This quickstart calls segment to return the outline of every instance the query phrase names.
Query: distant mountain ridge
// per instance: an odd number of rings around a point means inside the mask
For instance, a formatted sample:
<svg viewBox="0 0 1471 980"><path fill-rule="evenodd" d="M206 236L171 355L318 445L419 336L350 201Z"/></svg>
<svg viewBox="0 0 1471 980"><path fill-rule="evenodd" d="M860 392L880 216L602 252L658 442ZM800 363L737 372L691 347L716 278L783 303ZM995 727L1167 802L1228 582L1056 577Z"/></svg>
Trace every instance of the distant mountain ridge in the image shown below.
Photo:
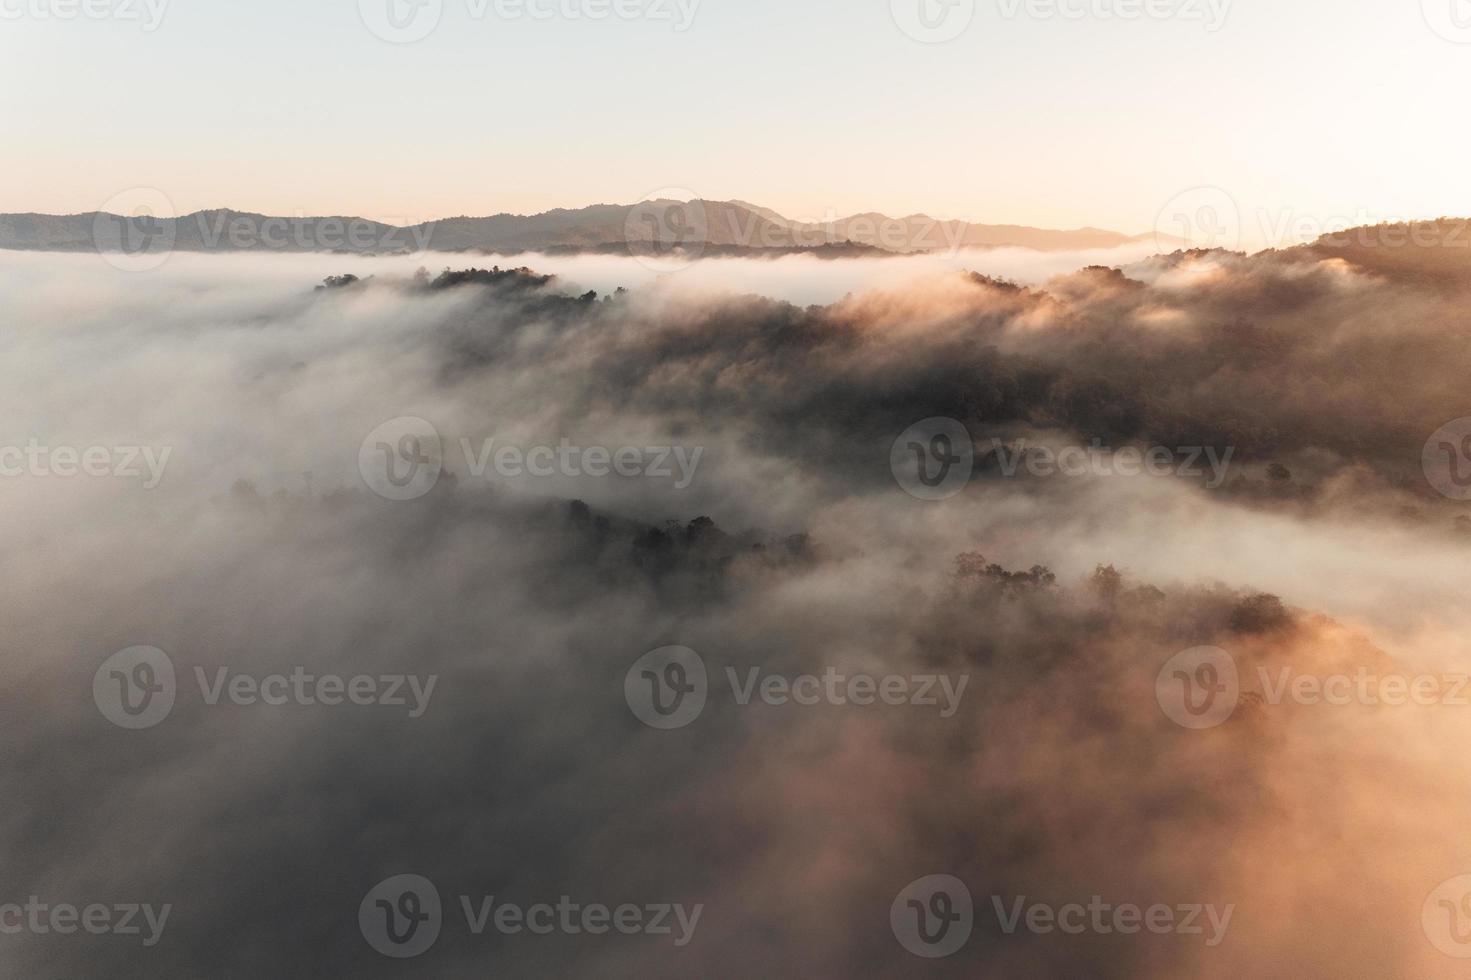
<svg viewBox="0 0 1471 980"><path fill-rule="evenodd" d="M773 210L740 201L652 200L633 205L599 204L577 209L557 209L533 215L460 216L401 227L350 216L286 217L222 209L200 211L176 217L120 216L98 211L65 216L28 213L0 214L0 248L38 250L161 251L324 251L354 253L383 253L480 251L503 254L530 251L711 251L715 254L769 253L840 249L846 254L872 252L901 254L971 248L1020 247L1043 250L1109 248L1154 238L1151 234L1132 236L1095 228L1062 230L943 221L919 214L896 218L873 212L820 222L793 221Z"/></svg>

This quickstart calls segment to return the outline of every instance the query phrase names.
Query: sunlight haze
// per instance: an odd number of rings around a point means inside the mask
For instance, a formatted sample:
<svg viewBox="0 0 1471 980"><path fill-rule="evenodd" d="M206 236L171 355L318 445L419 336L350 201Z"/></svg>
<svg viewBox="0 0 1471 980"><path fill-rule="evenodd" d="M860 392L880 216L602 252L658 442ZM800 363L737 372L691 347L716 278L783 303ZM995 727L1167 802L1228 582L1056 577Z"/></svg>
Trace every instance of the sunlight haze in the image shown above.
<svg viewBox="0 0 1471 980"><path fill-rule="evenodd" d="M1212 0L1224 17L1214 31L1207 0L1177 0L1177 17L1106 17L1113 0L1062 0L1057 13L1015 0L980 0L963 32L945 43L924 43L903 33L888 0L682 0L641 19L499 16L495 3L443 0L437 27L416 43L391 44L372 34L353 0L318 3L165 0L153 30L142 0L137 22L16 16L36 0L2 0L0 112L10 144L28 151L9 160L0 211L87 212L130 186L159 187L181 213L220 206L272 214L351 214L398 222L635 201L664 187L707 199L744 199L801 219L874 211L1062 228L1093 226L1143 234L1177 193L1203 185L1224 189L1241 209L1243 243L1259 245L1293 222L1353 224L1471 212L1471 136L1460 122L1471 77L1471 48L1438 35L1421 3L1384 0ZM86 71L53 72L61 58L89 66Z"/></svg>

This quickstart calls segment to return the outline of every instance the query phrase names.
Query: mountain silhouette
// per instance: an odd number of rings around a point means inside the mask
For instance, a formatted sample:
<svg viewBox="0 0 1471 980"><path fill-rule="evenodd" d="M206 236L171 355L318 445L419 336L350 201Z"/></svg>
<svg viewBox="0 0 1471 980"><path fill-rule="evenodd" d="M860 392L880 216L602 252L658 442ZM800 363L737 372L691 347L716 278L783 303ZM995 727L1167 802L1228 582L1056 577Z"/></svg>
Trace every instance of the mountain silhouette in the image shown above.
<svg viewBox="0 0 1471 980"><path fill-rule="evenodd" d="M630 205L599 204L576 209L557 209L533 215L458 216L402 227L351 216L272 216L228 209L203 210L175 217L123 216L98 211L64 216L30 213L0 214L0 248L42 250L326 251L348 253L401 253L422 251L514 253L528 251L708 251L712 254L785 254L794 251L846 254L941 252L958 248L1020 247L1043 250L1109 248L1154 238L1093 228L1067 230L943 221L919 214L896 218L873 212L825 221L794 221L770 209L740 201L660 200Z"/></svg>

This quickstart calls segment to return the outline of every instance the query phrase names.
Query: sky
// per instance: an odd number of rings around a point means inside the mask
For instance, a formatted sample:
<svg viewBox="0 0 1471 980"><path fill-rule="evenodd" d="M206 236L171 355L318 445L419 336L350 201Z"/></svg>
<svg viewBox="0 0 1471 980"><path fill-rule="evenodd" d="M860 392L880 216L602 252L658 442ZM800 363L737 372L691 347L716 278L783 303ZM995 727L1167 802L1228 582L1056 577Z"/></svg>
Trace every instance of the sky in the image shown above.
<svg viewBox="0 0 1471 980"><path fill-rule="evenodd" d="M442 217L633 202L651 195L749 200L807 220L871 211L1068 228L1093 225L1138 235L1184 215L1236 225L1243 243L1380 220L1471 214L1471 135L1463 124L1471 71L1471 9L1465 0L972 0L616 0L472 0L111 0L0 0L0 114L9 147L0 211L91 212L132 187L158 188L180 213L217 206L272 213L344 213L403 223Z"/></svg>

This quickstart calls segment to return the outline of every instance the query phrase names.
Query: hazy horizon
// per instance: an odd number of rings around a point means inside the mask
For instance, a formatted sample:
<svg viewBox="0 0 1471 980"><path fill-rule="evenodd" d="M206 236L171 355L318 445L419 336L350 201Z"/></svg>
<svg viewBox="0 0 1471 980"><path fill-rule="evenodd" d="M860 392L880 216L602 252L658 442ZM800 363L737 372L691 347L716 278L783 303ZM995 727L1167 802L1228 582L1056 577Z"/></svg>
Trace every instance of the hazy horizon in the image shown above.
<svg viewBox="0 0 1471 980"><path fill-rule="evenodd" d="M923 218L981 226L1008 226L1053 231L1108 231L1129 237L1166 236L1199 247L1252 251L1310 243L1320 237L1355 228L1471 217L1471 203L1463 212L1427 210L1413 214L1375 211L1365 208L1323 215L1298 211L1292 207L1246 209L1220 186L1204 185L1184 189L1154 214L1152 227L1048 224L1024 221L1000 221L981 216L956 215L935 208L899 213L868 206L854 211L786 212L741 195L728 198L679 196L684 188L663 188L643 198L559 204L535 210L448 211L441 213L382 214L298 206L285 212L231 202L176 208L172 196L153 183L127 187L95 206L67 212L32 209L3 209L0 214L35 214L56 218L99 212L129 216L150 215L172 217L218 211L291 218L320 217L360 218L397 227L409 227L460 218L527 217L602 207L637 207L654 201L738 203L774 211L793 223L820 226L865 214L881 214L890 219ZM128 207L140 197L168 202L166 209Z"/></svg>
<svg viewBox="0 0 1471 980"><path fill-rule="evenodd" d="M1324 225L1471 215L1471 191L1461 176L1471 139L1454 120L1471 71L1452 0L1269 3L1254 0L1064 0L895 0L891 2L660 0L462 0L365 0L306 8L280 0L190 5L164 0L92 0L132 18L30 14L47 0L8 0L0 24L0 113L19 154L0 193L0 212L88 213L129 187L158 187L182 213L227 205L269 214L347 214L404 224L459 214L532 213L599 202L633 202L666 187L708 200L747 200L797 218L873 211L984 223L1149 232L1180 194L1217 187L1236 203L1248 247L1287 221ZM1381 180L1413 158L1415 180ZM74 61L88 70L55 75L47 66ZM107 167L94 167L88 146L106 147ZM596 152L597 167L579 165L580 147ZM281 71L254 68L263 51ZM47 76L44 98L26 80Z"/></svg>
<svg viewBox="0 0 1471 980"><path fill-rule="evenodd" d="M343 212L334 213L308 208L297 208L289 214L280 214L264 209L227 202L205 207L181 209L175 208L171 216L185 216L192 213L220 211L290 217L357 217L401 227L460 218L480 218L501 216L532 217L562 211L573 211L602 207L633 207L650 200L670 200L685 204L703 200L752 205L758 208L766 208L761 202L739 197L718 199L704 198L655 197L625 200L592 201L559 205L534 211L516 211L504 209L473 213L465 212L436 214L402 224L402 217ZM852 212L838 212L831 210L821 215L786 214L772 208L788 220L809 224L818 224L869 213L884 213L880 209L868 208ZM998 224L1025 227L1044 227L1013 222L988 222L946 217L931 210L885 215L892 218L927 217L942 221L959 221L976 224ZM99 211L117 214L122 213L104 208L91 208L86 210L63 213L54 211L18 210L0 211L9 214L37 214L49 216L68 216ZM1127 235L1149 234L1149 229L1098 229L1094 226L1080 225L1075 228L1059 228L1053 230L1108 230ZM152 185L141 185L146 190L160 190Z"/></svg>

